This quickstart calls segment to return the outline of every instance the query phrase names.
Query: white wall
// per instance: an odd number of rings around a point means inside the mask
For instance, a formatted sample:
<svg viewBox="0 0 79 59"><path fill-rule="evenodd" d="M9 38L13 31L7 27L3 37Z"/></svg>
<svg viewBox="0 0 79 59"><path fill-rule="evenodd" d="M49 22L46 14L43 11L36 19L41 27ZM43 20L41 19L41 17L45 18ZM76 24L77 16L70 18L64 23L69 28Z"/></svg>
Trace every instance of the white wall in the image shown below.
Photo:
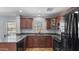
<svg viewBox="0 0 79 59"><path fill-rule="evenodd" d="M3 35L2 37L3 33L3 20L0 20L0 36L2 39Z"/></svg>
<svg viewBox="0 0 79 59"><path fill-rule="evenodd" d="M17 26L16 31L18 33L20 33L20 16L17 16L16 19L16 28Z"/></svg>
<svg viewBox="0 0 79 59"><path fill-rule="evenodd" d="M7 33L6 23L7 21L7 18L2 16L0 18L0 36L1 38L5 36L3 35Z"/></svg>

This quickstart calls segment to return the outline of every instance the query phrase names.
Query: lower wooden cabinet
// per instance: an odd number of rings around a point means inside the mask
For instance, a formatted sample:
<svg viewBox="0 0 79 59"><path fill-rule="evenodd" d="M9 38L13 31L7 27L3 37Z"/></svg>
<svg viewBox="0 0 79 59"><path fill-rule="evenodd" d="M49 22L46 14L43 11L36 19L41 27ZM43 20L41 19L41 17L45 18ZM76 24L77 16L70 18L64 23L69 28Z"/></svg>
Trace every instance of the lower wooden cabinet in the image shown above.
<svg viewBox="0 0 79 59"><path fill-rule="evenodd" d="M53 40L51 36L29 36L25 39L27 39L26 42L27 42L26 45L27 48L49 48L50 47L51 49L53 42Z"/></svg>
<svg viewBox="0 0 79 59"><path fill-rule="evenodd" d="M27 48L52 48L53 46L53 40L51 36L28 36L26 37L20 41L16 43L8 43L8 42L6 43L2 42L4 43L0 43L0 51L23 51Z"/></svg>
<svg viewBox="0 0 79 59"><path fill-rule="evenodd" d="M26 39L26 45L25 43L26 47L30 47L30 48L34 46L32 45L33 43L32 39L34 38L28 36Z"/></svg>
<svg viewBox="0 0 79 59"><path fill-rule="evenodd" d="M24 51L25 49L25 40L27 39L22 39L21 41L17 42L12 42L14 43L10 42L12 43L8 42L4 42L0 43L0 51Z"/></svg>
<svg viewBox="0 0 79 59"><path fill-rule="evenodd" d="M16 45L15 43L0 43L0 51L16 51L17 50Z"/></svg>

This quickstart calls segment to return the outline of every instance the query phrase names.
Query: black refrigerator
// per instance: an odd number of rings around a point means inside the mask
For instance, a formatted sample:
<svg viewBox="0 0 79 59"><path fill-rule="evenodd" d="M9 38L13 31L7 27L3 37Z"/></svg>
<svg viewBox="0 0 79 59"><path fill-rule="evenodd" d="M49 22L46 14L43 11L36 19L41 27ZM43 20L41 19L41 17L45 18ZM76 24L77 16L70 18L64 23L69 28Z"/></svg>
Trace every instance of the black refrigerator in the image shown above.
<svg viewBox="0 0 79 59"><path fill-rule="evenodd" d="M61 33L61 39L62 41L61 40L62 46L62 50L65 51L79 51L79 46L78 33L78 24L79 14L77 13L69 13L71 14L67 14L65 17L64 15L65 19L65 32Z"/></svg>

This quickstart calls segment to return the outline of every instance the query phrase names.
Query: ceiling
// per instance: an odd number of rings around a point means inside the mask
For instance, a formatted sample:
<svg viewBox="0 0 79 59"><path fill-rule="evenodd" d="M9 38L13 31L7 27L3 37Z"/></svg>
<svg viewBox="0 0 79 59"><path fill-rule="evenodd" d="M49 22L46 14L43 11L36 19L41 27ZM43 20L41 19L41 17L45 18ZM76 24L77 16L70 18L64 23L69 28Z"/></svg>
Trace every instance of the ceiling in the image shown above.
<svg viewBox="0 0 79 59"><path fill-rule="evenodd" d="M0 7L0 16L15 16L19 15L31 17L41 16L46 17L51 17L55 16L64 12L66 12L72 7Z"/></svg>

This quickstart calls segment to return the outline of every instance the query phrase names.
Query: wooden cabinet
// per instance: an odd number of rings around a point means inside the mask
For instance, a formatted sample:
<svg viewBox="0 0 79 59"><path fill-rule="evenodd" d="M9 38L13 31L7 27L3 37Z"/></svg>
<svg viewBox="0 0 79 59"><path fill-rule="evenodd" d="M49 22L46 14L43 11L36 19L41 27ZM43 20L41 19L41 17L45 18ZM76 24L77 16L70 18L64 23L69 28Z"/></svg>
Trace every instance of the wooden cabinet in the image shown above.
<svg viewBox="0 0 79 59"><path fill-rule="evenodd" d="M12 43L8 42L1 42L0 45L0 51L23 51L27 48L25 47L26 39L25 38L20 41L18 42L10 42Z"/></svg>
<svg viewBox="0 0 79 59"><path fill-rule="evenodd" d="M40 42L39 47L44 48L42 47L46 47L46 40L44 38L43 40L41 39L38 41Z"/></svg>
<svg viewBox="0 0 79 59"><path fill-rule="evenodd" d="M33 19L31 18L21 18L20 23L21 28L26 29L24 28L31 29L32 27L32 23Z"/></svg>
<svg viewBox="0 0 79 59"><path fill-rule="evenodd" d="M32 42L33 42L32 46L33 44L33 47L38 47L39 45L39 39L36 35L36 37L33 36Z"/></svg>
<svg viewBox="0 0 79 59"><path fill-rule="evenodd" d="M33 47L32 43L33 45L33 38L28 36L26 39L26 47L30 47L29 48Z"/></svg>
<svg viewBox="0 0 79 59"><path fill-rule="evenodd" d="M0 43L0 51L16 51L17 50L16 45L16 43Z"/></svg>
<svg viewBox="0 0 79 59"><path fill-rule="evenodd" d="M59 28L61 17L63 16L57 16L56 18L55 16L56 22L56 26L58 26Z"/></svg>
<svg viewBox="0 0 79 59"><path fill-rule="evenodd" d="M28 36L26 41L27 43L26 44L27 46L25 47L30 48L47 48L52 47L52 45L53 41L51 36Z"/></svg>
<svg viewBox="0 0 79 59"><path fill-rule="evenodd" d="M53 39L50 35L50 37L46 37L46 46L49 47L54 47L52 46L53 44Z"/></svg>
<svg viewBox="0 0 79 59"><path fill-rule="evenodd" d="M53 41L51 36L42 36L40 40L40 47L43 47L41 48L46 47L48 48L53 46L52 45Z"/></svg>
<svg viewBox="0 0 79 59"><path fill-rule="evenodd" d="M51 29L51 18L46 18L46 23L47 29Z"/></svg>

